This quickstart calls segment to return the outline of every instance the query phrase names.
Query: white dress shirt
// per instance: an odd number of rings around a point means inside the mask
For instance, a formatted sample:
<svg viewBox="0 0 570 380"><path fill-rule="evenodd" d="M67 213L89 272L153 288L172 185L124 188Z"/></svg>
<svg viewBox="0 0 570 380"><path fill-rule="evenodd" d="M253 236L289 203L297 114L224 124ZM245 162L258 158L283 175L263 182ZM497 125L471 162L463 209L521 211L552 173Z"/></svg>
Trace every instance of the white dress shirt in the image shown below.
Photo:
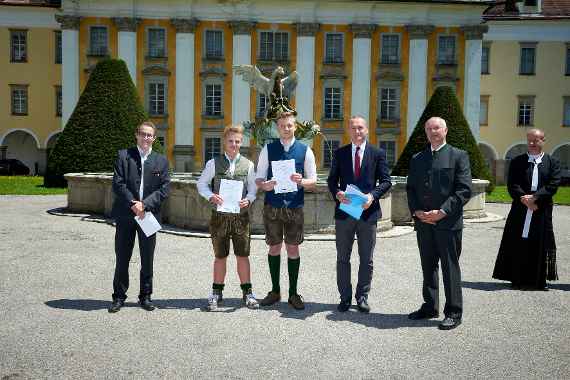
<svg viewBox="0 0 570 380"><path fill-rule="evenodd" d="M315 180L317 179L317 172L314 153L308 145L307 148L304 163L304 178ZM268 154L268 149L266 144L262 149L259 156L257 167L257 171L256 178L266 180L269 167ZM283 147L286 152L288 152L290 148L295 142L295 138L293 138L288 144L284 144L282 140L280 140Z"/></svg>
<svg viewBox="0 0 570 380"><path fill-rule="evenodd" d="M366 141L365 141L358 147L360 147L359 154L360 168L362 168L362 162L366 145ZM352 143L352 168L354 172L355 164L355 157L357 144Z"/></svg>
<svg viewBox="0 0 570 380"><path fill-rule="evenodd" d="M215 175L215 159L211 159L206 163L205 167L200 176L197 183L197 188L200 195L208 201L213 194L211 187L211 182ZM249 162L249 166L246 184L247 192L246 197L252 205L256 197L257 188L255 182L255 172L253 163ZM231 160L226 153L223 153L230 163L229 172L233 176L236 167L236 163L240 156L239 152L236 156L234 160Z"/></svg>
<svg viewBox="0 0 570 380"><path fill-rule="evenodd" d="M139 190L139 198L141 202L143 200L144 180L144 166L145 162L151 153L152 152L152 148L151 146L146 154L145 154L143 150L137 145L137 148L139 152L141 159L141 178Z"/></svg>

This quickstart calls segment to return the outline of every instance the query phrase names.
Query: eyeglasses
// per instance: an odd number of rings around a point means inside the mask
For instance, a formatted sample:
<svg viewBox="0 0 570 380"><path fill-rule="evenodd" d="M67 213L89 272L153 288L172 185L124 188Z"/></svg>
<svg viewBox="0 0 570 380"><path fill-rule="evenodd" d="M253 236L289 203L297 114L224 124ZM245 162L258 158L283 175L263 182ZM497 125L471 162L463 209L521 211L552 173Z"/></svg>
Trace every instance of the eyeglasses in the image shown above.
<svg viewBox="0 0 570 380"><path fill-rule="evenodd" d="M137 134L141 137L145 139L152 139L154 138L154 134L153 134L138 132Z"/></svg>

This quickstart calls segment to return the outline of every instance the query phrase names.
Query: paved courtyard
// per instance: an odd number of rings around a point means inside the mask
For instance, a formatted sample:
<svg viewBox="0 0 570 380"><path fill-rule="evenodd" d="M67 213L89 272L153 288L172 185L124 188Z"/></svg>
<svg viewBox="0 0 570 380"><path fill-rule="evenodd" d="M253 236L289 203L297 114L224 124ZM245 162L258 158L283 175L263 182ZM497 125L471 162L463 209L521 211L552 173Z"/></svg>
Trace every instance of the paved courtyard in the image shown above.
<svg viewBox="0 0 570 380"><path fill-rule="evenodd" d="M421 273L414 233L379 239L375 254L375 270L370 303L373 311L367 316L353 309L343 314L336 312L335 249L333 241L306 241L301 248L300 292L308 305L305 311L294 311L285 303L255 312L240 306L240 292L233 256L229 260L225 307L214 314L200 311L211 286L212 252L209 239L160 234L155 258L154 299L159 309L149 313L135 306L138 289L138 256L135 250L131 267L131 285L127 307L116 314L107 313L112 291L114 227L104 223L94 223L83 218L47 214L47 210L66 206L66 196L0 196L0 354L0 379L73 378L375 378L569 378L570 367L570 207L556 207L554 220L558 247L558 266L560 281L553 283L549 292L515 291L490 277L505 220L486 223L469 223L464 232L464 249L461 257L465 306L463 323L456 331L438 331L436 321L411 321L405 316L421 304ZM265 242L255 239L252 244L253 289L262 297L270 288ZM489 204L488 211L505 217L508 205ZM286 265L282 265L282 288L287 289ZM359 262L355 251L352 264ZM352 265L355 279L357 265Z"/></svg>

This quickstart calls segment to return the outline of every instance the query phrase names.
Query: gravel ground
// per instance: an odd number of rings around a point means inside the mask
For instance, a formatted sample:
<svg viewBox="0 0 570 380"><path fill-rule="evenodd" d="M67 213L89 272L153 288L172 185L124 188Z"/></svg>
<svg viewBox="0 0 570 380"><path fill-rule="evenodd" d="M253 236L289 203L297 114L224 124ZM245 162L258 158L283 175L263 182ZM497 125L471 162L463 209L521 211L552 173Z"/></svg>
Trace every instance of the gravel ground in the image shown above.
<svg viewBox="0 0 570 380"><path fill-rule="evenodd" d="M131 266L131 289L126 307L116 314L107 313L112 291L114 227L107 224L90 222L79 217L48 215L47 210L67 205L65 196L0 196L0 258L4 264L0 269L0 379L55 378L367 378L569 378L570 368L570 207L556 206L554 219L558 248L559 281L552 284L549 292L516 291L490 278L505 220L486 223L469 223L464 231L464 248L461 258L465 304L463 325L453 331L438 331L436 320L415 322L405 316L421 304L421 272L414 232L377 241L373 287L369 300L373 311L368 316L353 309L343 314L336 312L335 247L333 241L306 241L301 248L301 269L299 287L308 307L303 311L294 311L284 301L274 307L253 311L242 307L234 257L229 259L224 308L211 314L200 311L211 286L212 252L209 239L160 234L155 258L154 299L159 309L149 313L136 306L139 261L135 252ZM252 243L252 266L254 289L260 297L270 289L265 242L256 239ZM488 204L488 211L505 217L508 205ZM282 265L282 288L287 289L286 265ZM356 251L352 263L359 263ZM358 265L353 265L354 279Z"/></svg>

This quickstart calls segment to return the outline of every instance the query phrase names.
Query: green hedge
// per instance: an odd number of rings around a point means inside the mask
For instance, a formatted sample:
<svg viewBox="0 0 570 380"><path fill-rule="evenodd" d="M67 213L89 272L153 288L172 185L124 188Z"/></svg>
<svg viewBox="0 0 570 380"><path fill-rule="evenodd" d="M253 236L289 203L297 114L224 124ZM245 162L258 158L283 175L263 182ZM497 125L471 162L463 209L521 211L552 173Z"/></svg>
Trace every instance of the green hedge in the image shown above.
<svg viewBox="0 0 570 380"><path fill-rule="evenodd" d="M424 131L424 124L430 118L436 116L443 118L446 122L448 127L446 142L469 153L471 168L472 178L485 179L491 181L487 191L490 192L494 189L494 180L491 175L475 139L464 116L460 105L452 87L443 86L437 88L431 98L419 120L399 159L392 172L393 176L407 176L411 157L418 152L426 148L429 143Z"/></svg>
<svg viewBox="0 0 570 380"><path fill-rule="evenodd" d="M126 65L123 60L106 59L99 62L90 76L86 86L75 108L48 159L47 169L43 184L47 187L66 187L67 183L63 177L64 173L77 172L109 172L113 170L113 165L117 155L117 151L135 145L135 131L137 126L148 118L129 73ZM153 149L162 152L162 148L156 139Z"/></svg>

